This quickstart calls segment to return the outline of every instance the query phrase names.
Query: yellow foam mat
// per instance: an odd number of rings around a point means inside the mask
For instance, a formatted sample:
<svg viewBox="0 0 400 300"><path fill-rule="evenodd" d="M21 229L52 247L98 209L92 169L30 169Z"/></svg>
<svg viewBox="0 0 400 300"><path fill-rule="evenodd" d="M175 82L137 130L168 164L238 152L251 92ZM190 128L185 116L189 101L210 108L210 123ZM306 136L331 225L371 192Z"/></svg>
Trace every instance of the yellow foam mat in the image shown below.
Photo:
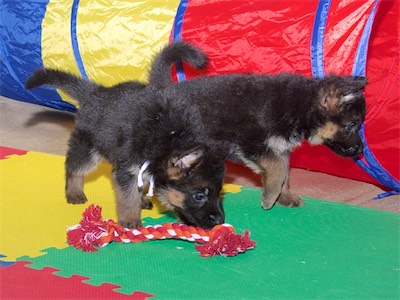
<svg viewBox="0 0 400 300"><path fill-rule="evenodd" d="M107 218L116 219L115 197L111 177L111 166L105 163L101 164L97 170L86 178L84 189L89 202L83 205L72 205L67 203L64 194L65 179L64 174L64 165L65 157L35 152L28 152L24 155L12 155L0 160L0 233L0 253L7 256L1 260L12 261L21 256L35 257L44 254L39 251L49 247L63 248L67 247L65 234L68 227L76 224L85 208L91 203L95 203L103 207L103 210L107 212ZM167 210L154 200L154 208L150 210L142 210L142 217L159 218L163 216L162 212ZM240 192L240 187L235 185L227 184L224 189L232 193Z"/></svg>

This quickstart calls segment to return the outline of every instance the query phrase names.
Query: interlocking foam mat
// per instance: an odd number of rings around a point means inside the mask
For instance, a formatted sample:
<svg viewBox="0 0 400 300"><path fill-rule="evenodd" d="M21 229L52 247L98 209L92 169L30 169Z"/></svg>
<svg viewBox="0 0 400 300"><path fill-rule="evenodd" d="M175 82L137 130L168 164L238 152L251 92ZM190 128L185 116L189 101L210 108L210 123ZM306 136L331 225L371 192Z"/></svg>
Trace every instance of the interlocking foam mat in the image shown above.
<svg viewBox="0 0 400 300"><path fill-rule="evenodd" d="M263 211L260 206L261 190L231 185L224 185L226 195L224 201L227 223L233 224L238 234L249 229L252 239L258 243L254 249L234 257L220 257L202 258L195 249L193 243L179 240L148 241L137 244L125 244L113 243L94 253L86 253L68 246L66 242L66 231L69 226L79 223L82 213L91 202L103 206L103 218L116 219L114 196L111 181L111 168L106 163L86 179L85 188L90 203L83 205L67 205L64 196L64 157L0 147L0 225L0 299L7 299L201 299L399 299L400 268L399 263L400 244L399 237L400 219L398 214L345 205L304 197L306 205L300 208L292 209L275 206L271 211ZM177 221L173 215L155 201L154 210L144 210L142 215L146 225Z"/></svg>

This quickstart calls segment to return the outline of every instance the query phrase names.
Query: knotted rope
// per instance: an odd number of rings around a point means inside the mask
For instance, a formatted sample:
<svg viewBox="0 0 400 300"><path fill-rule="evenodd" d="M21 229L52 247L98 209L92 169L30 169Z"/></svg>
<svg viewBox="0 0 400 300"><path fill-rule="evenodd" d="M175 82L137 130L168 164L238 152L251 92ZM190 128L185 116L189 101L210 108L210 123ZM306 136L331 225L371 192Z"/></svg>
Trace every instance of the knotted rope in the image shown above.
<svg viewBox="0 0 400 300"><path fill-rule="evenodd" d="M203 258L216 255L229 256L235 256L255 247L255 242L249 239L249 232L245 231L243 236L234 233L234 228L228 224L217 225L212 230L205 230L201 228L178 223L165 223L161 225L148 226L135 229L127 229L112 220L103 220L101 215L102 207L92 204L86 210L80 223L69 228L67 232L67 238L68 244L88 252L98 251L96 247L102 247L107 246L110 242L137 243L148 240L169 239L179 239L202 244L194 246Z"/></svg>

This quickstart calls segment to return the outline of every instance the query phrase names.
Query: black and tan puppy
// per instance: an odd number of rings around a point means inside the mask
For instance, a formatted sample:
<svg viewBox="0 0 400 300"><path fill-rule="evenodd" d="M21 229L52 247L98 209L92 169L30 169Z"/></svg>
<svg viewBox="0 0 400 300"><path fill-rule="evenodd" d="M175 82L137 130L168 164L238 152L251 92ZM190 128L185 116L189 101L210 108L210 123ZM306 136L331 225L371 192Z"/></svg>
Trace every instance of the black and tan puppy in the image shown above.
<svg viewBox="0 0 400 300"><path fill-rule="evenodd" d="M113 165L113 177L116 194L119 224L129 228L141 226L141 209L152 204L141 193L142 182L153 182L161 202L174 211L187 224L209 228L224 222L224 212L220 196L225 169L224 158L215 153L203 133L203 127L196 109L190 108L176 100L165 97L162 91L155 90L151 87L137 82L126 82L108 88L57 70L45 69L36 72L26 83L27 89L43 85L49 85L60 89L79 101L80 107L77 114L76 127L71 136L66 161L66 197L69 204L85 203L87 199L83 191L84 176L97 167L104 157Z"/></svg>
<svg viewBox="0 0 400 300"><path fill-rule="evenodd" d="M262 205L264 209L269 209L276 203L289 207L304 205L303 200L289 192L288 181L290 152L305 140L315 145L325 144L337 154L344 157L354 157L364 150L358 131L365 117L365 99L363 93L367 80L363 77L331 75L321 79L292 74L268 75L256 75L246 74L236 75L202 76L180 83L171 83L170 65L179 59L198 67L207 65L207 56L199 49L182 41L166 46L155 59L150 75L150 83L164 89L170 97L186 99L188 105L194 105L198 108L209 136L218 141L232 160L242 162L256 172L261 174L263 186Z"/></svg>

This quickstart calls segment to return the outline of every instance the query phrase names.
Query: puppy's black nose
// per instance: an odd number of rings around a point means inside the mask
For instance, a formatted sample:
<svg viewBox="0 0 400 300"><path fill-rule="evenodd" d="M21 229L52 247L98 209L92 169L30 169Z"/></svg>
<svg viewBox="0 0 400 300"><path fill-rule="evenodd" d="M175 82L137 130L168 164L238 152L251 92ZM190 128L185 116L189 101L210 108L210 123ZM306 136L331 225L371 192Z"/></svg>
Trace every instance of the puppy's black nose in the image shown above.
<svg viewBox="0 0 400 300"><path fill-rule="evenodd" d="M363 151L363 145L355 145L347 149L347 151L350 155L351 156L355 156L362 153Z"/></svg>
<svg viewBox="0 0 400 300"><path fill-rule="evenodd" d="M210 215L210 219L212 224L214 225L212 226L218 225L224 223L224 216L220 215Z"/></svg>

